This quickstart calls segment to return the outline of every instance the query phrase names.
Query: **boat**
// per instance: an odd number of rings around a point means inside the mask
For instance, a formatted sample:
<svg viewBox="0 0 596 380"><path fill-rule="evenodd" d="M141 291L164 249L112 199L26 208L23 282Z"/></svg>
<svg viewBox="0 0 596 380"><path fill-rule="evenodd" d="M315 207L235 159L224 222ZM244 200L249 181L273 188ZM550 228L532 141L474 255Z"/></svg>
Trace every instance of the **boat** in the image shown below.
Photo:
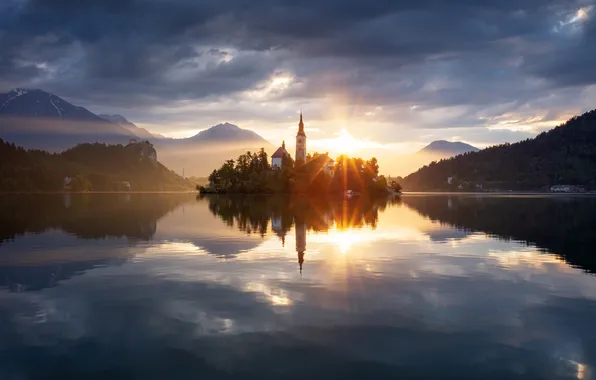
<svg viewBox="0 0 596 380"><path fill-rule="evenodd" d="M359 194L355 192L352 190L346 190L344 194L344 199L351 199L359 195Z"/></svg>

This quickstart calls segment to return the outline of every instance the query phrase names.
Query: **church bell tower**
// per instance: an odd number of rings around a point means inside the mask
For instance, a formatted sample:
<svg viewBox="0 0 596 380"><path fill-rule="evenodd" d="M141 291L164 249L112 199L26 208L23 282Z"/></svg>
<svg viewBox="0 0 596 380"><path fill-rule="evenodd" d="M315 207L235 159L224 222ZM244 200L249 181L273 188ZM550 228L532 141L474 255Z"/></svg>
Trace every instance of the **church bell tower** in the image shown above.
<svg viewBox="0 0 596 380"><path fill-rule="evenodd" d="M306 136L304 130L304 125L302 116L302 112L300 112L299 130L296 136L296 162L300 162L304 163L306 160Z"/></svg>

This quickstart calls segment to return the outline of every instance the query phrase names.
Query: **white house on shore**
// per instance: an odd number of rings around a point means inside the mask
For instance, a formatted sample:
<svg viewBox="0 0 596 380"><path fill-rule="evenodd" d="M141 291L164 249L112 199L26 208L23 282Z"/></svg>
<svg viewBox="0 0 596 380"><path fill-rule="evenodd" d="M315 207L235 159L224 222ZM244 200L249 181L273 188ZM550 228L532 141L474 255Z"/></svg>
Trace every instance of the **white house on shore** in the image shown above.
<svg viewBox="0 0 596 380"><path fill-rule="evenodd" d="M585 192L585 188L581 187L582 186L568 185L555 185L550 187L550 192L561 193L572 193Z"/></svg>
<svg viewBox="0 0 596 380"><path fill-rule="evenodd" d="M335 170L335 161L329 157L330 156L326 153L324 154L320 154L316 155L312 158L311 162L318 167L323 169L324 173L325 173L330 176L334 176Z"/></svg>
<svg viewBox="0 0 596 380"><path fill-rule="evenodd" d="M284 156L287 157L291 157L290 155L287 151L285 147L285 142L286 141L282 142L282 146L280 147L273 153L271 166L274 169L281 169Z"/></svg>

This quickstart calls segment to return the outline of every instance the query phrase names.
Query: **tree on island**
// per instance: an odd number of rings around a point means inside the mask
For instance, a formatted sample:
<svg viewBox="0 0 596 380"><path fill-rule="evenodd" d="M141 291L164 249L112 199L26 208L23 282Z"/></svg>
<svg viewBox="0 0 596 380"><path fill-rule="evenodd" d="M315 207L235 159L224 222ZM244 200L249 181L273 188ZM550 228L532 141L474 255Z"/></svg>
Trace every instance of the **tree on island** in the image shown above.
<svg viewBox="0 0 596 380"><path fill-rule="evenodd" d="M235 160L227 160L218 170L214 170L208 177L209 183L209 187L200 187L202 192L222 192L255 193L268 192L268 186L269 174L271 170L267 153L261 148L260 152L253 153L249 151L241 155Z"/></svg>
<svg viewBox="0 0 596 380"><path fill-rule="evenodd" d="M349 189L357 193L374 194L388 194L388 182L384 176L379 176L379 167L377 159L373 157L369 160L342 155L337 158L334 169L329 168L333 160L326 154L315 153L307 156L306 162L295 163L289 156L283 157L281 168L271 168L266 152L262 149L257 153L248 152L240 156L235 160L227 160L219 169L213 170L209 177L209 186L199 187L199 191L206 193L298 193L307 194L342 193Z"/></svg>

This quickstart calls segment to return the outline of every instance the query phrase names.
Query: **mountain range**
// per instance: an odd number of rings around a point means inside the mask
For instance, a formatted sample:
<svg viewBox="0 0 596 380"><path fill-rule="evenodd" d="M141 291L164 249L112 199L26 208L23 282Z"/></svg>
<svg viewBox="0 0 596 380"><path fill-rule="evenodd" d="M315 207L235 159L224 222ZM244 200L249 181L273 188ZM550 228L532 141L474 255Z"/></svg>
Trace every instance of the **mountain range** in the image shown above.
<svg viewBox="0 0 596 380"><path fill-rule="evenodd" d="M403 154L399 155L389 151L377 150L366 153L369 155L373 155L380 161L384 173L389 174L393 177L398 176L405 176L434 161L438 161L465 153L479 151L479 149L471 145L461 142L453 142L442 140L438 140L432 142L420 150L410 154Z"/></svg>
<svg viewBox="0 0 596 380"><path fill-rule="evenodd" d="M191 137L182 139L160 139L154 140L154 144L159 153L161 162L178 172L183 172L187 175L201 177L206 176L213 170L220 167L227 159L235 159L240 155L250 151L255 152L262 148L269 153L274 149L273 145L259 135L252 131L244 129L229 123L221 123L206 129Z"/></svg>
<svg viewBox="0 0 596 380"><path fill-rule="evenodd" d="M473 146L462 142L451 142L443 140L434 141L415 154L436 156L442 158L446 158L470 152L475 152L481 150Z"/></svg>
<svg viewBox="0 0 596 380"><path fill-rule="evenodd" d="M134 135L142 139L146 139L165 138L164 136L158 134L154 134L148 131L147 129L138 127L133 123L129 121L124 117L120 115L114 114L115 115L100 114L99 117L114 124L118 125Z"/></svg>
<svg viewBox="0 0 596 380"><path fill-rule="evenodd" d="M102 141L108 143L116 143L134 136L128 130L118 125L105 120L84 108L72 104L55 95L39 90L14 89L8 93L0 94L0 136L4 139L27 148L54 150L61 150L77 144L92 141Z"/></svg>
<svg viewBox="0 0 596 380"><path fill-rule="evenodd" d="M57 96L40 90L14 89L8 93L0 94L0 138L28 149L41 149L57 153L78 144L90 142L103 142L111 144L127 144L130 139L149 140L158 149L160 162L180 173L196 176L205 176L212 170L219 167L225 160L237 157L248 150L253 151L263 148L268 152L272 152L274 148L269 142L254 132L229 123L222 123L202 131L191 137L180 139L167 138L137 126L121 115L113 114L103 114L97 115L82 107L76 106ZM416 154L399 156L388 153L381 161L387 164L385 168L393 174L405 175L433 161L472 151L478 151L474 146L458 142L434 141ZM367 152L366 154L383 156L383 152Z"/></svg>
<svg viewBox="0 0 596 380"><path fill-rule="evenodd" d="M91 142L100 142L126 145L130 139L150 140L159 151L159 158L162 163L178 172L184 171L187 175L205 175L227 159L234 158L248 150L255 151L262 147L268 150L272 148L271 144L254 132L228 123L219 124L188 138L180 139L167 138L139 127L122 116L114 114L105 114L97 115L82 107L76 106L57 96L38 89L30 90L17 88L0 95L0 138L28 149L40 149L52 152L59 152L79 144Z"/></svg>

